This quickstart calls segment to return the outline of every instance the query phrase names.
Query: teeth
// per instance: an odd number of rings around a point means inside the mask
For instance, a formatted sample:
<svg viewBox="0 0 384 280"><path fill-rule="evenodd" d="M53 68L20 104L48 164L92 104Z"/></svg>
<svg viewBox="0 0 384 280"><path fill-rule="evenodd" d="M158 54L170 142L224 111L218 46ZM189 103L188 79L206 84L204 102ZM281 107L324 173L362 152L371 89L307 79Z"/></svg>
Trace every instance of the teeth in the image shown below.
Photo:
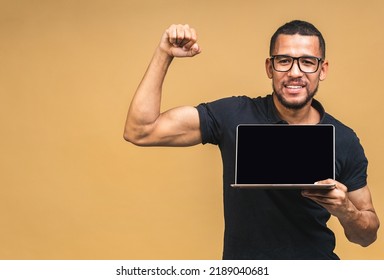
<svg viewBox="0 0 384 280"><path fill-rule="evenodd" d="M303 87L301 86L287 86L287 88L295 89L299 89Z"/></svg>

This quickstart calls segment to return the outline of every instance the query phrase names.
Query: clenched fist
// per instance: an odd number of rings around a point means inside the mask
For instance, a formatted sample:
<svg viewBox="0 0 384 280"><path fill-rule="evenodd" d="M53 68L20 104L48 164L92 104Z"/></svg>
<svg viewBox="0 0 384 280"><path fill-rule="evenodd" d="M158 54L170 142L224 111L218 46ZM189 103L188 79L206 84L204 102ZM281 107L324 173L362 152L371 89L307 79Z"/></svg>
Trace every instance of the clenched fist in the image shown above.
<svg viewBox="0 0 384 280"><path fill-rule="evenodd" d="M195 29L191 28L188 24L183 25L179 24L177 25L173 24L164 32L159 46L161 50L165 51L169 56L174 57L192 57L200 53L201 49L197 43L197 37Z"/></svg>

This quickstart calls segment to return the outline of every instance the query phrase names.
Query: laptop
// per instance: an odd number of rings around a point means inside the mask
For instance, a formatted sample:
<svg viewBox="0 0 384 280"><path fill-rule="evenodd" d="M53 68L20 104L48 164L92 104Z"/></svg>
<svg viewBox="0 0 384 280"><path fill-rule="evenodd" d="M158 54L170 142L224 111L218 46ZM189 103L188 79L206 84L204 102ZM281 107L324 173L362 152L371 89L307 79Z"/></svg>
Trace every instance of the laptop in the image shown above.
<svg viewBox="0 0 384 280"><path fill-rule="evenodd" d="M326 124L312 125L262 124L242 124L237 126L236 137L235 183L230 185L235 188L250 189L250 188L273 189L330 189L334 188L334 184L314 184L318 181L328 179L335 179L335 129L333 125Z"/></svg>

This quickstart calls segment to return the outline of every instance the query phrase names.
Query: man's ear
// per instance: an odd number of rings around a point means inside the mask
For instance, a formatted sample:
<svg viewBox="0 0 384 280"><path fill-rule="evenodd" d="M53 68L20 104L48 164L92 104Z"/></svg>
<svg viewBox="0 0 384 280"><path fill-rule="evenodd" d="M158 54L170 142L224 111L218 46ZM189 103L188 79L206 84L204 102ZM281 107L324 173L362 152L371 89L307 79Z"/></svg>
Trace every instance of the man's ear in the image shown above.
<svg viewBox="0 0 384 280"><path fill-rule="evenodd" d="M267 58L265 64L266 72L269 79L272 79L273 75L273 73L272 62L270 58Z"/></svg>
<svg viewBox="0 0 384 280"><path fill-rule="evenodd" d="M327 76L329 64L327 60L326 60L321 64L320 74L319 78L321 82L322 81L325 80Z"/></svg>

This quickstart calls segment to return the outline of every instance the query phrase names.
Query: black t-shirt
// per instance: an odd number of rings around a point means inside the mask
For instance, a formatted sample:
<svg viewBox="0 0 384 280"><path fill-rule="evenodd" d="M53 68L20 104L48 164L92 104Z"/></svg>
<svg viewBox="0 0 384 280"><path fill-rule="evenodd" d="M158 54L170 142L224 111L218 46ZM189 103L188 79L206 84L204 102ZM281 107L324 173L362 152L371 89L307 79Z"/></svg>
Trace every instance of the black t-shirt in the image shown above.
<svg viewBox="0 0 384 280"><path fill-rule="evenodd" d="M240 124L262 124L285 123L278 117L271 94L265 97L251 98L245 96L224 98L213 102L201 104L197 106L199 114L203 145L209 143L218 145L220 149L223 163L224 211L225 222L224 245L223 259L338 259L337 255L333 252L335 247L335 235L326 225L330 217L329 212L321 206L302 196L300 190L242 190L230 188L230 184L234 183L235 165L236 127ZM321 123L335 125L336 168L335 172L336 180L346 185L350 192L366 185L368 163L359 140L353 130L349 128L325 112L321 104L314 99L311 105L321 113Z"/></svg>

